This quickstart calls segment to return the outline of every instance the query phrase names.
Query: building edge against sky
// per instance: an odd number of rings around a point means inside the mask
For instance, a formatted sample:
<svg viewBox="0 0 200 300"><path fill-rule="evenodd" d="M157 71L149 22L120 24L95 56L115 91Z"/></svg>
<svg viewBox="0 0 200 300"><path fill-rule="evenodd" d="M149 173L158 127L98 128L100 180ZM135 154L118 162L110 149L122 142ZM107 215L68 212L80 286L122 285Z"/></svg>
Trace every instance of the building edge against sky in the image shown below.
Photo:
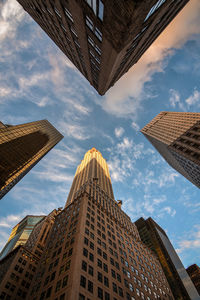
<svg viewBox="0 0 200 300"><path fill-rule="evenodd" d="M172 167L195 185L200 189L200 113L186 112L170 112L165 111L161 112L145 126L140 130L144 135L164 158L168 163Z"/></svg>
<svg viewBox="0 0 200 300"><path fill-rule="evenodd" d="M17 0L29 14L34 19L78 69L96 90L102 96L122 76L135 64L154 41L179 12L185 6L189 0L174 1L168 0L121 1L111 0L80 0L76 1L72 0L43 1L29 0Z"/></svg>
<svg viewBox="0 0 200 300"><path fill-rule="evenodd" d="M24 124L16 125L4 125L1 121L0 126L0 199L19 181L43 158L64 136L50 123L46 120L42 120Z"/></svg>
<svg viewBox="0 0 200 300"><path fill-rule="evenodd" d="M123 212L119 203L115 201L109 185L110 179L109 170L105 167L106 163L98 149L92 148L85 155L83 160L77 169L76 175L72 184L75 190L67 203L65 208L49 214L48 220L45 218L37 223L26 244L18 247L12 251L0 261L0 288L5 295L10 295L12 289L12 295L20 294L23 299L38 300L44 297L63 300L103 299L110 300L116 297L126 299L144 299L151 300L155 298L177 300L172 294L156 255L141 240L137 228L128 215ZM28 278L18 274L17 272L28 274ZM16 275L20 278L16 287ZM190 298L195 300L200 298Z"/></svg>
<svg viewBox="0 0 200 300"><path fill-rule="evenodd" d="M196 289L174 248L164 230L151 218L145 219L140 217L135 223L139 232L141 240L156 254L161 264L163 269L174 296L176 300L186 300L190 299L193 300L200 299L200 297Z"/></svg>

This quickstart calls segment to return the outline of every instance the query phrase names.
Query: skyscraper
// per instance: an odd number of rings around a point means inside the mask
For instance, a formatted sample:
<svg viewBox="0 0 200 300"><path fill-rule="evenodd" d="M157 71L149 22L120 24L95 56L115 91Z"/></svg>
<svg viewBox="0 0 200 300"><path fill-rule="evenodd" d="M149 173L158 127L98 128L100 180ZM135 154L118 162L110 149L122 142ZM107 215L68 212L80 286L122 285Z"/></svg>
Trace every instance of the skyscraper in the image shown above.
<svg viewBox="0 0 200 300"><path fill-rule="evenodd" d="M44 249L50 231L54 222L56 214L60 213L60 209L54 209L49 215L42 217L34 227L27 241L24 245L20 245L20 244L0 260L0 299L14 300L30 300L27 296L34 275L36 271L40 270L40 259ZM19 223L23 223L23 219L22 221Z"/></svg>
<svg viewBox="0 0 200 300"><path fill-rule="evenodd" d="M33 166L59 142L63 137L47 120L38 121L14 126L8 125L4 125L1 121L0 128L0 199L27 173L28 173Z"/></svg>
<svg viewBox="0 0 200 300"><path fill-rule="evenodd" d="M135 223L139 232L141 239L157 256L161 264L169 284L174 296L175 300L199 300L200 298L196 289L190 278L187 273L181 261L173 247L165 232L151 217L146 220L140 217Z"/></svg>
<svg viewBox="0 0 200 300"><path fill-rule="evenodd" d="M16 225L13 228L9 238L8 241L3 249L0 254L0 259L1 259L11 251L20 245L24 245L27 241L33 229L38 222L46 216L32 216L28 215Z"/></svg>
<svg viewBox="0 0 200 300"><path fill-rule="evenodd" d="M136 299L174 299L158 259L141 241L136 227L131 221L130 217L123 212L119 203L114 200L108 167L100 152L94 148L87 152L77 170L72 186L66 206L56 217L48 238L27 296L29 300L48 299L71 300L102 299L106 300L121 299L131 300Z"/></svg>
<svg viewBox="0 0 200 300"><path fill-rule="evenodd" d="M93 87L102 95L122 76L136 63L153 42L184 6L190 0L179 0L175 1L167 0L145 0L141 1L131 0L126 1L110 0L59 0L55 1L49 0L42 1L36 0L17 0L23 7L34 19L56 44L71 61L88 80Z"/></svg>
<svg viewBox="0 0 200 300"><path fill-rule="evenodd" d="M145 135L145 136L171 166L190 181L200 189L200 113L174 112L161 112L140 131Z"/></svg>
<svg viewBox="0 0 200 300"><path fill-rule="evenodd" d="M186 270L195 286L200 296L200 270L199 266L196 265L196 264L192 264L194 265L189 266Z"/></svg>

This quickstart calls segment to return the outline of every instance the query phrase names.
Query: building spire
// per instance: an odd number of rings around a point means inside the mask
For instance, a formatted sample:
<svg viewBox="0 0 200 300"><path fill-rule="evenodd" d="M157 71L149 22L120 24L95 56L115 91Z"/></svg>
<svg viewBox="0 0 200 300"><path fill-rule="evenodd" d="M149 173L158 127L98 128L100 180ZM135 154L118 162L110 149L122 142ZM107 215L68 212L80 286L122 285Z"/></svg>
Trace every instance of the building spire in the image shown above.
<svg viewBox="0 0 200 300"><path fill-rule="evenodd" d="M79 190L81 186L87 182L88 180L96 178L101 189L105 191L108 195L110 197L114 199L114 196L108 166L105 159L104 159L102 155L97 149L93 147L89 150L85 154L83 159L80 164L77 168L76 172L70 191L67 201L67 204L71 203L73 200L75 193Z"/></svg>

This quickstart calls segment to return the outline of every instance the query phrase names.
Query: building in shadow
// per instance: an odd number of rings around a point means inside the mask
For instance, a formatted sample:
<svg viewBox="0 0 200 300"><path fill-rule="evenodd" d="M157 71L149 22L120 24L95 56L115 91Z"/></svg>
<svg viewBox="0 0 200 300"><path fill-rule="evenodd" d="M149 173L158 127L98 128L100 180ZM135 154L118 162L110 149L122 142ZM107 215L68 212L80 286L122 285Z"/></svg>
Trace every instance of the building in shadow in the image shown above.
<svg viewBox="0 0 200 300"><path fill-rule="evenodd" d="M17 0L28 13L48 35L97 91L101 95L105 94L107 90L115 84L141 57L154 41L185 5L189 0L174 1L168 0L128 0L124 1L116 0L56 0L41 1L31 0Z"/></svg>
<svg viewBox="0 0 200 300"><path fill-rule="evenodd" d="M43 120L19 125L12 126L10 125L4 125L1 121L0 128L0 199L20 180L40 161L40 159L46 155L63 137L47 120Z"/></svg>

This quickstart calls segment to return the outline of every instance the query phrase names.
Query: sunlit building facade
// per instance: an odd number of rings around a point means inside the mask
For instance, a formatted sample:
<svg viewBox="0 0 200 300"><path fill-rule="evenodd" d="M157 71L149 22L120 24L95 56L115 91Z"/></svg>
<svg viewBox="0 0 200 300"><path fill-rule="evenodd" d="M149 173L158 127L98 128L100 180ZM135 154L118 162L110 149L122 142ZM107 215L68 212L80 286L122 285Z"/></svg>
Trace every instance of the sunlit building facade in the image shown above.
<svg viewBox="0 0 200 300"><path fill-rule="evenodd" d="M26 233L26 237L29 236L25 244L24 239L11 251L7 253L4 257L0 259L0 299L11 300L26 300L30 300L27 296L30 287L35 273L40 269L40 259L43 253L47 240L50 231L53 225L56 215L62 210L61 209L54 209L49 215L41 217L35 225L31 232ZM37 218L40 218L36 216L34 221L34 216L29 216L32 220L31 224L35 223ZM25 218L18 224L23 224Z"/></svg>
<svg viewBox="0 0 200 300"><path fill-rule="evenodd" d="M54 1L50 0L41 1L37 0L17 0L29 14L34 19L86 78L101 96L122 76L135 64L154 41L185 5L190 0L145 0L141 1L131 0L127 1L111 0L58 0Z"/></svg>
<svg viewBox="0 0 200 300"><path fill-rule="evenodd" d="M58 143L63 137L47 120L43 120L14 126L1 124L0 129L0 199L20 180L23 178L26 173L30 171L32 167Z"/></svg>
<svg viewBox="0 0 200 300"><path fill-rule="evenodd" d="M160 262L174 296L174 299L179 300L200 300L200 297L195 287L187 273L182 263L168 237L163 229L151 218L146 219L140 218L134 223L137 227L141 239L144 244L156 254Z"/></svg>
<svg viewBox="0 0 200 300"><path fill-rule="evenodd" d="M174 299L158 259L141 241L136 227L129 217L121 208L121 202L115 201L110 185L111 181L107 165L100 152L93 147L86 154L77 169L76 176L72 184L76 193L71 193L63 210L57 215L42 255L39 266L31 284L27 298L36 300L47 299L72 300L102 299L106 300L121 299L133 300L138 299Z"/></svg>
<svg viewBox="0 0 200 300"><path fill-rule="evenodd" d="M141 131L145 136L171 166L186 178L199 188L200 188L200 113L182 112L164 112L166 111L160 113L141 130Z"/></svg>

